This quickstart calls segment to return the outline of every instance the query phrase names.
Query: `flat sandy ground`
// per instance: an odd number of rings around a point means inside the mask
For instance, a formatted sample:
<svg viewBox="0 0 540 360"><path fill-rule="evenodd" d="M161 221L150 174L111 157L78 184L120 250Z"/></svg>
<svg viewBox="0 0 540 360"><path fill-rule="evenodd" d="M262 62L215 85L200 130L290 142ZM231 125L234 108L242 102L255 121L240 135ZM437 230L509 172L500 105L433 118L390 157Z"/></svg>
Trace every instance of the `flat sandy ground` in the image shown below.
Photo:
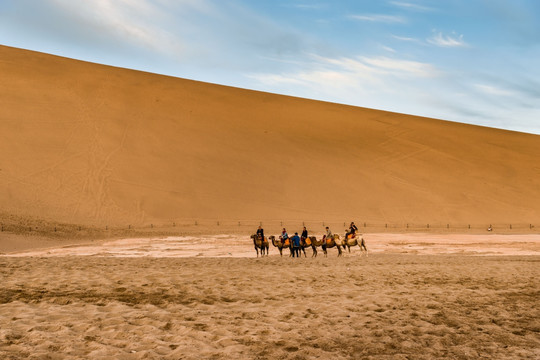
<svg viewBox="0 0 540 360"><path fill-rule="evenodd" d="M73 246L0 256L0 359L82 359L198 359L202 358L269 359L431 359L435 358L454 359L540 359L540 235L506 236L476 236L408 234L366 234L370 255L363 257L358 248L340 259L333 248L327 256L300 258L280 257L273 247L269 257L256 258L248 239L225 235L211 237L119 240L84 246Z"/></svg>

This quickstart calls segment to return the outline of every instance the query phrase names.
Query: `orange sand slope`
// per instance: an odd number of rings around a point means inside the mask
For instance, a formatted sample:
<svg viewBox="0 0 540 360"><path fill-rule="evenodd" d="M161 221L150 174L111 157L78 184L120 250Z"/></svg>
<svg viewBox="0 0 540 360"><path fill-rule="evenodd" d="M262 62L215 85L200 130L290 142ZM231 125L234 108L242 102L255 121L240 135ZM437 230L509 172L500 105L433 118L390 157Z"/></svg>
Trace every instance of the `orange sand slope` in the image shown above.
<svg viewBox="0 0 540 360"><path fill-rule="evenodd" d="M227 87L83 62L40 53L0 46L0 212L73 223L114 225L187 219L283 219L343 221L351 220L390 222L461 222L465 223L532 222L540 216L540 136L481 127Z"/></svg>

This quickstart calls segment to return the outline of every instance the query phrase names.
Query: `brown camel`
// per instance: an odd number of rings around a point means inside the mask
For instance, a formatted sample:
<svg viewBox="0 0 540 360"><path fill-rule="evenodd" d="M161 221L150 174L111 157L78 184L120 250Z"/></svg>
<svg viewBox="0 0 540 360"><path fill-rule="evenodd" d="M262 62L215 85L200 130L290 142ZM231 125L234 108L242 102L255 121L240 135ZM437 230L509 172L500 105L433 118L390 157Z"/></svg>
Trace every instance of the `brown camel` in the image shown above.
<svg viewBox="0 0 540 360"><path fill-rule="evenodd" d="M343 255L342 254L342 246L344 246L344 241L340 240L340 236L337 234L333 234L333 238L327 239L328 238L323 238L322 243L323 241L322 248L326 258L327 254L327 248L331 248L336 247L338 250L338 257Z"/></svg>
<svg viewBox="0 0 540 360"><path fill-rule="evenodd" d="M368 251L366 246L365 241L361 234L356 235L352 234L348 234L345 241L343 246L348 248L349 253L351 252L350 248L354 246L359 246L362 254L363 254L365 250L365 255L368 256Z"/></svg>
<svg viewBox="0 0 540 360"><path fill-rule="evenodd" d="M311 247L313 251L312 257L317 257L317 247L319 247L323 245L323 241L321 240L317 240L315 236L309 236L307 240L306 238L306 245Z"/></svg>
<svg viewBox="0 0 540 360"><path fill-rule="evenodd" d="M257 253L257 258L259 255L259 249L261 253L261 257L262 257L266 254L267 257L269 253L269 243L267 238L265 236L265 238L261 240L256 234L254 234L250 236L253 239L254 247Z"/></svg>
<svg viewBox="0 0 540 360"><path fill-rule="evenodd" d="M273 246L277 247L280 253L280 256L283 256L282 252L284 248L289 248L290 252L290 256L292 256L292 251L290 241L289 239L286 239L284 243L280 240L276 240L275 236L273 235L272 234L269 238L273 245Z"/></svg>

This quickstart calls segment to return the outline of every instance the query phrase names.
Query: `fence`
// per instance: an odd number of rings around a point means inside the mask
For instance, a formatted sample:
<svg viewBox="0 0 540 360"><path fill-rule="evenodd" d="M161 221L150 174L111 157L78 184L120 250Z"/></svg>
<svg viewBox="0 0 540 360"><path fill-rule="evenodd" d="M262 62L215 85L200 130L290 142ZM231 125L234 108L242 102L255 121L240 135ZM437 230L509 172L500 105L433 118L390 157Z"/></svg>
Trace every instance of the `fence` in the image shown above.
<svg viewBox="0 0 540 360"><path fill-rule="evenodd" d="M348 227L351 222L327 221L305 221L295 220L291 221L271 220L262 221L252 220L219 220L202 219L198 220L182 220L158 223L92 226L52 223L41 221L32 222L28 221L18 223L14 222L0 224L1 233L30 234L52 236L98 237L104 235L133 236L151 233L156 235L203 233L254 233L258 226L262 226L267 234L278 233L285 227L290 232L301 231L304 225L312 233L323 233L327 225L335 233L343 233ZM539 232L536 224L532 223L455 223L445 222L421 223L417 222L405 223L355 222L361 233L390 232L445 232L474 233L491 231L495 233L534 233Z"/></svg>

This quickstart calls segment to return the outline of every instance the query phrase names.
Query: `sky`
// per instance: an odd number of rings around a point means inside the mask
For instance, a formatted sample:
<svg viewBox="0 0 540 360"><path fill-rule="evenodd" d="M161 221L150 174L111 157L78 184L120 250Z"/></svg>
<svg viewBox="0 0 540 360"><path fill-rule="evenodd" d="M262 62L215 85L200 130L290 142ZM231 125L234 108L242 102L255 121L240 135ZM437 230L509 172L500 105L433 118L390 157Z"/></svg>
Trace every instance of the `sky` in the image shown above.
<svg viewBox="0 0 540 360"><path fill-rule="evenodd" d="M0 0L0 44L54 54L99 63L231 86L498 128L540 134L540 0L190 0Z"/></svg>

